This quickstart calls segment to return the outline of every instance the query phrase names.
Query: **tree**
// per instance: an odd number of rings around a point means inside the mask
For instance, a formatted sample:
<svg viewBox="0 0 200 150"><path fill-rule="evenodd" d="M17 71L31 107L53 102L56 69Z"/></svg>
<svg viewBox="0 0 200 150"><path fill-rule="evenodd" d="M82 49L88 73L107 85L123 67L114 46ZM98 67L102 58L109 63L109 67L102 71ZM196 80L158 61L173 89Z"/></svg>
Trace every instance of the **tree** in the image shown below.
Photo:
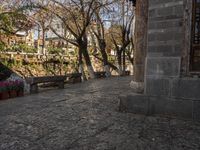
<svg viewBox="0 0 200 150"><path fill-rule="evenodd" d="M33 15L34 19L34 20L38 26L38 43L39 45L40 33L40 29L42 32L42 54L46 54L45 47L45 40L46 42L45 35L46 31L48 31L53 18L52 19L52 15L46 11L46 9L44 8L39 10ZM38 47L39 49L39 46Z"/></svg>
<svg viewBox="0 0 200 150"><path fill-rule="evenodd" d="M6 36L14 35L19 31L25 31L27 32L33 25L33 23L31 19L24 13L22 9L20 9L21 4L25 1L21 0L23 1L12 1L12 3L11 5L9 0L5 1L7 0L3 1L0 7L0 43L4 45L5 44L2 39L1 36L5 37Z"/></svg>
<svg viewBox="0 0 200 150"><path fill-rule="evenodd" d="M51 0L51 5L48 10L50 11L55 18L53 22L57 21L58 23L59 21L62 26L63 30L63 32L58 32L53 24L49 28L60 38L78 47L79 51L79 61L78 59L79 65L79 69L83 74L83 63L82 56L84 57L85 61L89 74L90 78L95 78L94 70L91 62L87 47L88 45L87 30L94 12L95 8L96 8L95 3L93 0L86 0L88 1L83 0L69 1L68 0L60 2L61 1Z"/></svg>
<svg viewBox="0 0 200 150"><path fill-rule="evenodd" d="M134 16L133 6L128 3L124 3L126 2L123 0L115 4L118 6L115 6L117 9L114 14L114 15L118 15L116 16L111 17L115 19L111 20L112 25L110 29L110 35L114 46L117 53L118 67L118 71L120 75L123 75L125 72L125 54L127 50L127 47L131 44L132 36L132 28Z"/></svg>
<svg viewBox="0 0 200 150"><path fill-rule="evenodd" d="M7 0L3 1L0 7L0 31L5 33L8 34L14 34L19 31L22 30L27 30L31 28L33 24L32 20L26 15L21 7L25 1L23 0L20 1L16 0Z"/></svg>
<svg viewBox="0 0 200 150"><path fill-rule="evenodd" d="M93 33L95 36L97 40L99 49L102 57L103 59L104 70L106 71L106 75L107 77L111 76L109 62L108 63L108 58L106 50L106 44L105 29L105 25L106 21L103 19L107 19L103 17L105 17L105 13L108 13L109 8L105 7L99 7L99 9L96 9L94 13L93 21L92 21L90 26L91 28L92 33L91 34ZM106 6L110 5L108 4L109 5L104 5ZM98 5L97 2L96 5Z"/></svg>

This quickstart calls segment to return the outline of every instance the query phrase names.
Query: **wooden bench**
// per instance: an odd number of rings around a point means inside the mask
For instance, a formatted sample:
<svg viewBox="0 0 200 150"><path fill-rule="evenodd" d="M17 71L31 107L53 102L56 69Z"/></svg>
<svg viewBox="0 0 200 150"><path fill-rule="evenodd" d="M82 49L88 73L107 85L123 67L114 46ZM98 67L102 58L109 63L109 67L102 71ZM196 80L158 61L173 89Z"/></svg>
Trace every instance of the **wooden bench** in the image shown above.
<svg viewBox="0 0 200 150"><path fill-rule="evenodd" d="M97 78L105 78L106 76L106 72L102 71L100 72L95 72L96 79Z"/></svg>
<svg viewBox="0 0 200 150"><path fill-rule="evenodd" d="M125 71L125 75L128 76L130 75L130 71Z"/></svg>
<svg viewBox="0 0 200 150"><path fill-rule="evenodd" d="M46 83L48 82L55 83L57 84L59 88L64 88L64 81L65 81L67 77L65 76L43 76L41 77L32 77L26 78L26 81L29 85L30 83L30 93L37 93L38 91L38 84L41 83Z"/></svg>
<svg viewBox="0 0 200 150"><path fill-rule="evenodd" d="M68 79L68 83L74 83L72 84L76 83L80 83L82 81L81 78L82 74L80 73L73 73L71 74L66 74L66 76Z"/></svg>

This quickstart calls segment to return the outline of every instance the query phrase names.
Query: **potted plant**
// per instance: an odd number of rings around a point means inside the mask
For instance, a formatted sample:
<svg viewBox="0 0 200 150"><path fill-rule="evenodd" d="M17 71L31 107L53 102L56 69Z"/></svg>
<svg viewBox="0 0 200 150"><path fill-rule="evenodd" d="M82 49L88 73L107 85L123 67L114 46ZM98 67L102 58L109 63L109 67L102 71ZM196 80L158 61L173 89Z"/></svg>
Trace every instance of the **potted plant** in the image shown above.
<svg viewBox="0 0 200 150"><path fill-rule="evenodd" d="M17 80L16 82L17 84L17 88L18 86L17 91L17 96L22 97L20 96L24 96L24 85L23 81L21 81Z"/></svg>
<svg viewBox="0 0 200 150"><path fill-rule="evenodd" d="M24 92L24 85L23 81L17 80L13 80L15 81L9 81L9 87L8 85L9 89L10 97L13 98L19 96L23 96L24 94L23 90Z"/></svg>
<svg viewBox="0 0 200 150"><path fill-rule="evenodd" d="M0 84L0 100L11 98L12 98L19 96L23 96L24 94L24 85L23 81L17 80L13 81L1 81Z"/></svg>
<svg viewBox="0 0 200 150"><path fill-rule="evenodd" d="M17 96L17 90L18 86L17 88L17 82L15 81L8 81L8 86L10 98L18 97Z"/></svg>
<svg viewBox="0 0 200 150"><path fill-rule="evenodd" d="M4 81L0 82L0 100L8 99L9 97L8 87L8 83Z"/></svg>

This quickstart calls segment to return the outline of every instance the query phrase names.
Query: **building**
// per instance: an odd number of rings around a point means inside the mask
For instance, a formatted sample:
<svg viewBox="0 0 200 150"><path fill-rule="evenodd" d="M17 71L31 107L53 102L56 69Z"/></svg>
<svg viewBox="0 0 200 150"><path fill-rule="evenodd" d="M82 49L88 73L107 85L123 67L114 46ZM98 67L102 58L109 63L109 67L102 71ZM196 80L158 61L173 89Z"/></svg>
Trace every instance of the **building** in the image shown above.
<svg viewBox="0 0 200 150"><path fill-rule="evenodd" d="M200 120L200 78L200 21L200 0L149 0L147 7L148 18L146 26L147 26L147 30L145 30L147 37L146 41L147 45L145 49L138 49L143 51L140 56L145 56L140 58L142 63L134 68L136 72L139 70L142 79L138 81L144 81L144 89L143 93L137 93L134 91L132 95L121 97L120 104L120 109L135 113L148 114L148 115L157 114L187 118L196 120ZM143 5L137 5L144 0L136 0L136 17L140 16L139 12ZM134 82L132 82L133 89L138 88ZM143 65L144 63L144 67L138 68ZM139 36L145 36L144 34ZM137 27L137 20L136 25Z"/></svg>

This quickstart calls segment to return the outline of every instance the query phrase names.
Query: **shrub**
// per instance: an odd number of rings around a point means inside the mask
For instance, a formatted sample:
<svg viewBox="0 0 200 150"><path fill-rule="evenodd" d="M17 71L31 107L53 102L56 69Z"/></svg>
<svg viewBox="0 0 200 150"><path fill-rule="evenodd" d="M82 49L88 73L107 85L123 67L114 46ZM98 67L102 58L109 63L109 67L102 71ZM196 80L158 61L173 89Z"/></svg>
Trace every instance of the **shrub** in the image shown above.
<svg viewBox="0 0 200 150"><path fill-rule="evenodd" d="M18 45L14 45L9 49L8 50L8 51L17 52L21 52L32 53L36 53L37 51L35 48L26 44L16 44Z"/></svg>

